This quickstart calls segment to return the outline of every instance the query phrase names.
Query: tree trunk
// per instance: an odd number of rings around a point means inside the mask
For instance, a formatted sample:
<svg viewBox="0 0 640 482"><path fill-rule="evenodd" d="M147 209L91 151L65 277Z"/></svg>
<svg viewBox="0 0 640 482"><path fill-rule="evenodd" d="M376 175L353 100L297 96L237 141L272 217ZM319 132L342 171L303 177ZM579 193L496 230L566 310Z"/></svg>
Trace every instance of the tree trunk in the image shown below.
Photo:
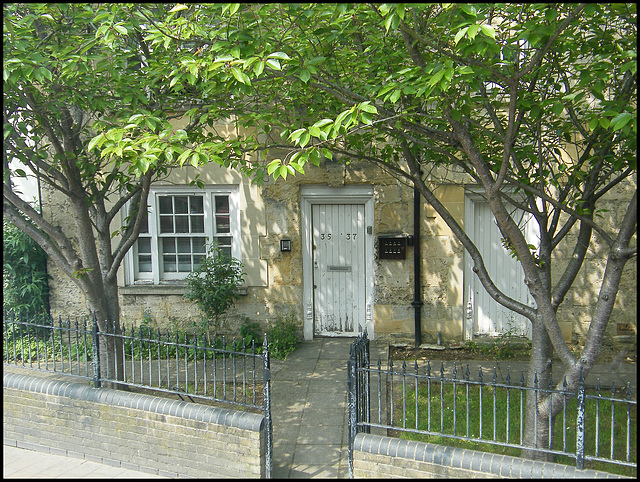
<svg viewBox="0 0 640 482"><path fill-rule="evenodd" d="M100 298L94 298L92 304L97 318L99 330L104 335L100 335L100 375L102 380L124 381L124 358L122 333L119 316L119 306L117 281L104 280L104 292ZM126 385L104 381L101 386L118 389L129 390Z"/></svg>
<svg viewBox="0 0 640 482"><path fill-rule="evenodd" d="M527 386L548 389L552 366L553 346L544 325L540 319L532 324L532 349L527 378ZM549 415L547 410L541 410L542 406L541 402L547 398L545 393L532 390L528 390L526 396L526 406L524 438L523 445L538 448L548 448L551 435L549 428ZM522 449L522 457L534 460L552 461L552 455L532 450ZM552 413L552 427L555 418Z"/></svg>

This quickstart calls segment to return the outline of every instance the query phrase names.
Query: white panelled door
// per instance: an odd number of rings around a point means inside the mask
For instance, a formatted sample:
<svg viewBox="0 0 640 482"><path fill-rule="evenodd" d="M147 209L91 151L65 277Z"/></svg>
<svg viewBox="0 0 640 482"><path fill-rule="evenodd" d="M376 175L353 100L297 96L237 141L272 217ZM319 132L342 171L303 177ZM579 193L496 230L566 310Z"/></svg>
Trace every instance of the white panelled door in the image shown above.
<svg viewBox="0 0 640 482"><path fill-rule="evenodd" d="M486 202L477 201L468 203L466 217L470 221L467 227L468 233L482 255L488 272L497 288L508 296L526 304L531 304L532 300L524 281L524 274L520 264L502 244L502 235L496 223L492 212ZM497 303L486 291L472 269L473 262L468 255L465 272L468 326L466 337L469 338L473 335L485 335L496 336L511 331L515 335L531 337L531 329L529 320ZM538 245L535 222L530 215L517 211L512 216L525 230L526 237L531 244Z"/></svg>
<svg viewBox="0 0 640 482"><path fill-rule="evenodd" d="M366 321L365 229L365 204L312 204L312 238L314 317L314 335L352 335L361 333L364 329Z"/></svg>

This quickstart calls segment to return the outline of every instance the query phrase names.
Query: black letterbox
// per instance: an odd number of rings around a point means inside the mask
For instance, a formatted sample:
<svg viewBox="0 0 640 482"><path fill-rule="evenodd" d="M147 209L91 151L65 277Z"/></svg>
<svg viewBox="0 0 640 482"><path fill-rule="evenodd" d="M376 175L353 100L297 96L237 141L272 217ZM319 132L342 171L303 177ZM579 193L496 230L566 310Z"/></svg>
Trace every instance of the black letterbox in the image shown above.
<svg viewBox="0 0 640 482"><path fill-rule="evenodd" d="M394 237L378 237L379 257L381 259L406 259L406 250L407 240L405 236L398 236Z"/></svg>

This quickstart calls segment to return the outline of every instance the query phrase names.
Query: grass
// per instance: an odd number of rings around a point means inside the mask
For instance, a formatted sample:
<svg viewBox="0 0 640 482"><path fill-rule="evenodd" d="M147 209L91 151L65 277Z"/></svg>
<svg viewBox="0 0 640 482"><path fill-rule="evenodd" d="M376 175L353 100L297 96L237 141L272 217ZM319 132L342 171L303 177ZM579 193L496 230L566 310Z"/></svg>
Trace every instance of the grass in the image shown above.
<svg viewBox="0 0 640 482"><path fill-rule="evenodd" d="M426 383L421 383L416 393L415 384L407 379L405 404L403 404L401 383L394 386L394 426L416 430L416 400L418 414L417 429L421 430L506 443L521 444L521 409L523 419L526 412L524 393L521 407L520 390L499 387L483 386L481 395L479 385L470 385L467 393L467 385L458 383L454 394L453 383L445 383L443 388L438 381L431 380L431 393ZM616 403L614 414L614 460L626 460L627 422L627 408L629 408L630 438L630 461L637 464L637 406L624 403ZM429 435L398 430L398 436L402 438L513 456L519 456L522 449L450 438L440 435ZM566 399L566 420L562 411L556 418L553 434L553 450L576 451L576 413L577 399ZM609 457L611 448L611 430L612 410L610 401L599 400L599 457ZM596 400L586 399L585 455L596 455ZM602 462L585 460L585 467L635 477L638 469ZM567 456L554 455L554 461L575 466L575 459ZM548 423L548 420L539 420L538 423Z"/></svg>

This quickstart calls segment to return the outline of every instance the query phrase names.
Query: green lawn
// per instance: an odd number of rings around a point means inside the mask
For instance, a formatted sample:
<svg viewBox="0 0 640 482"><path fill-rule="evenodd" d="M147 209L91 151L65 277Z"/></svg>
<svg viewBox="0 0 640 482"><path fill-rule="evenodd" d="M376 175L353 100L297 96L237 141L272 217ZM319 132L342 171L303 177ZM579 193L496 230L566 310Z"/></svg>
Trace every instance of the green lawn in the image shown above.
<svg viewBox="0 0 640 482"><path fill-rule="evenodd" d="M467 385L456 383L455 397L452 383L448 382L441 388L440 383L432 379L430 397L427 383L421 382L418 388L418 396L416 401L415 382L407 377L405 402L403 404L401 383L394 383L394 401L393 414L394 426L416 430L416 404L418 413L417 429L493 441L519 444L521 440L521 410L524 418L526 408L518 390L497 387L483 386L481 398L479 386L471 384L467 392ZM566 401L566 421L562 412L557 416L553 433L553 450L576 451L576 410L577 402L575 398ZM514 456L520 456L521 449L478 442L472 442L441 436L399 431L398 437ZM628 422L627 403L616 403L614 417L614 459L627 460L627 426ZM598 457L611 457L611 402L602 399L599 403L599 446ZM596 455L596 400L586 399L586 428L585 455ZM637 464L637 405L629 405L630 445L630 461ZM601 462L585 461L585 467L635 477L638 469ZM553 456L556 462L575 466L575 459L567 456ZM548 423L547 419L538 423ZM602 395L607 396L606 390Z"/></svg>

